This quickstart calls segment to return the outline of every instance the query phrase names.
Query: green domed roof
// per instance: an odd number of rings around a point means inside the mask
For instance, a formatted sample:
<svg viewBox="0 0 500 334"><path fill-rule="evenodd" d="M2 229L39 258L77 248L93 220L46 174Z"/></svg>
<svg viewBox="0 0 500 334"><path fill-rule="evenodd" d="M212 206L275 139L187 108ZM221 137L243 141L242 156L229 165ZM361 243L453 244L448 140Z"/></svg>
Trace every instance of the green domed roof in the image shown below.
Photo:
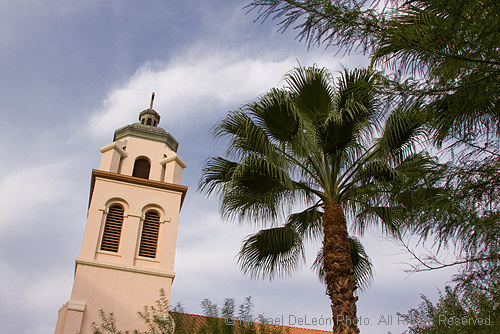
<svg viewBox="0 0 500 334"><path fill-rule="evenodd" d="M166 143L173 151L177 152L178 146L179 145L176 139L169 133L162 128L157 126L160 116L157 112L151 109L146 109L140 113L140 117L141 123L136 123L130 124L120 128L115 131L113 141L116 141L125 137L130 136L142 138L161 142ZM152 124L153 124L156 119L156 125L152 125L143 124L142 121L144 118L144 123L147 123L148 116L152 117Z"/></svg>
<svg viewBox="0 0 500 334"><path fill-rule="evenodd" d="M139 115L139 120L142 124L142 119L149 115L157 119L157 124L159 123L161 116L153 109L148 109L150 108L143 110Z"/></svg>

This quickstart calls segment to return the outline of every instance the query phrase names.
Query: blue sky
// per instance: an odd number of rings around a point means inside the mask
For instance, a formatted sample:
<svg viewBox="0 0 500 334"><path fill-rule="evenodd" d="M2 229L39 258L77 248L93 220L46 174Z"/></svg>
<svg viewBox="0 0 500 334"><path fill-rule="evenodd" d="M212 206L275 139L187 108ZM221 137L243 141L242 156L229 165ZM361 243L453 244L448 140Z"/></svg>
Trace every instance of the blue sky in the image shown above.
<svg viewBox="0 0 500 334"><path fill-rule="evenodd" d="M336 71L343 66L350 67L366 65L366 59L358 55L338 56L333 49L308 48L295 40L293 31L278 35L274 22L254 23L255 13L245 14L245 1L92 0L78 1L38 0L2 0L0 10L0 102L2 130L0 134L0 211L0 317L3 333L53 333L59 307L69 298L73 281L74 261L79 253L85 223L91 169L99 166L100 153L98 149L111 141L115 129L136 121L139 112L148 106L151 92L156 91L155 108L162 116L161 125L180 142L179 153L188 166L184 173L184 184L190 187L180 219L175 269L177 275L172 290L172 303L182 302L188 312L201 313L200 301L206 297L219 304L227 297L235 297L240 304L249 294L254 299L255 313L263 313L269 317L326 317L330 315L329 301L315 275L308 269L319 245L310 244L308 262L293 277L268 281L252 281L238 270L235 257L243 238L255 230L250 226L220 221L215 200L195 193L202 165L207 157L224 153L224 145L211 140L210 129L226 112L254 99L270 88L281 85L283 75L299 63L304 66L315 64ZM369 319L371 326L361 326L362 331L373 333L400 333L405 326L376 326L383 315L396 315L420 304L420 293L436 297L436 289L451 278L452 270L409 275L403 271L410 257L374 230L362 238L375 265L375 281L369 290L360 296L357 315Z"/></svg>

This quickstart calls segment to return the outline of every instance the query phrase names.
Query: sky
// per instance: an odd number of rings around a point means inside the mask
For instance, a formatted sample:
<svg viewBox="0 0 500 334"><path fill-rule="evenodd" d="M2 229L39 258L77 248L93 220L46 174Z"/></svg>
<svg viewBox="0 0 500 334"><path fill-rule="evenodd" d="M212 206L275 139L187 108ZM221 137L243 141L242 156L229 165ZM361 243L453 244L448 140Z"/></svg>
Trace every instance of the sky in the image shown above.
<svg viewBox="0 0 500 334"><path fill-rule="evenodd" d="M205 297L220 305L225 298L235 298L238 305L248 296L252 296L255 314L262 313L268 318L284 318L286 324L298 326L299 318L308 323L330 316L329 300L321 283L309 268L319 247L318 243L307 244L308 259L293 276L269 281L250 280L237 266L236 255L243 239L257 230L253 225L221 220L217 200L197 193L196 187L205 160L225 152L224 143L212 141L211 129L227 112L256 99L270 88L283 85L283 76L295 66L319 65L332 71L366 65L368 60L360 54L342 55L333 49L309 48L295 39L296 32L277 33L275 22L255 23L256 14L243 8L249 1L197 0L95 0L73 1L47 0L0 0L0 105L2 130L0 136L0 320L4 333L38 334L54 332L59 307L69 299L73 282L74 262L79 253L86 220L91 170L99 167L100 155L99 148L111 142L114 130L137 121L138 113L149 106L151 92L156 92L155 109L162 117L160 125L179 141L178 153L189 166L184 170L183 182L189 189L180 217L175 264L176 278L172 287L171 304L181 302L188 313L202 313L200 303ZM374 282L357 303L362 333L401 333L406 327L397 323L397 312L404 313L421 303L421 293L436 301L437 290L450 281L454 269L408 274L410 256L399 246L384 238L377 229L361 237L374 264ZM307 326L326 330L330 326ZM428 244L418 250L430 249L432 245ZM394 323L387 324L390 315Z"/></svg>

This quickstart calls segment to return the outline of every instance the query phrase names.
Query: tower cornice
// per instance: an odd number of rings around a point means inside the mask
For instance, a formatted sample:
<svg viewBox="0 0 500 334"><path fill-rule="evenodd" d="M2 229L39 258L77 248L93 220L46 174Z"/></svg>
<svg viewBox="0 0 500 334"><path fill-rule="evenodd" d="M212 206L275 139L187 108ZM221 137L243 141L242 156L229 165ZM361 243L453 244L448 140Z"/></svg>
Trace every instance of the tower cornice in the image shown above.
<svg viewBox="0 0 500 334"><path fill-rule="evenodd" d="M164 182L152 180L126 175L99 170L93 169L92 173L90 191L89 208L93 192L96 178L101 178L110 180L123 182L136 185L140 185L153 188L173 191L176 192L181 193L181 208L188 189L188 187L186 186Z"/></svg>
<svg viewBox="0 0 500 334"><path fill-rule="evenodd" d="M114 134L113 141L117 141L128 136L137 137L160 142L165 143L176 153L178 148L179 143L177 141L170 133L166 132L163 128L145 125L138 123L134 123L122 127L116 130Z"/></svg>

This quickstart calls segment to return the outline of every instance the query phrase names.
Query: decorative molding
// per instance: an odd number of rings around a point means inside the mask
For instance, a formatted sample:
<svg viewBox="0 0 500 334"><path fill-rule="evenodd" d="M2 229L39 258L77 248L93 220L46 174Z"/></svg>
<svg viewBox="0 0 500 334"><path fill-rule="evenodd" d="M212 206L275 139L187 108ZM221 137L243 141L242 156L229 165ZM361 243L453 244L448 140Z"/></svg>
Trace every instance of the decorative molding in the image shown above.
<svg viewBox="0 0 500 334"><path fill-rule="evenodd" d="M98 177L106 179L128 183L133 184L145 186L153 188L173 191L181 194L181 208L188 188L187 186L180 185L164 182L146 179L105 171L93 169L91 179L90 193L89 208L93 193L95 183L95 179Z"/></svg>
<svg viewBox="0 0 500 334"><path fill-rule="evenodd" d="M135 211L133 212L129 212L127 213L127 217L132 217L141 218L142 216L142 212Z"/></svg>
<svg viewBox="0 0 500 334"><path fill-rule="evenodd" d="M117 145L126 145L126 141L120 141L122 142L117 141L112 143L111 143L100 148L100 152L103 153L104 153L113 149L114 149L124 158L128 157L128 153L126 152L120 147Z"/></svg>
<svg viewBox="0 0 500 334"><path fill-rule="evenodd" d="M141 256L137 253L139 253L137 250L136 260L148 262L155 263L160 263L160 261L158 259L154 258L152 258Z"/></svg>
<svg viewBox="0 0 500 334"><path fill-rule="evenodd" d="M159 127L145 125L138 123L133 123L120 128L115 131L114 135L113 140L116 141L123 138L129 137L133 137L156 141L167 144L172 150L172 151L177 152L178 147L179 143L177 141L170 133L166 132L163 128Z"/></svg>
<svg viewBox="0 0 500 334"><path fill-rule="evenodd" d="M109 196L108 196L103 200L101 205L98 209L107 213L107 209L111 204L112 203L116 203L124 205L125 209L124 216L125 217L130 214L127 212L133 210L132 202L125 196L123 195L111 195Z"/></svg>
<svg viewBox="0 0 500 334"><path fill-rule="evenodd" d="M74 301L70 300L67 305L67 309L70 311L84 312L85 311L86 303L84 302L78 301Z"/></svg>
<svg viewBox="0 0 500 334"><path fill-rule="evenodd" d="M99 249L95 252L98 254L102 254L116 257L121 258L122 258L122 256L121 254L117 252L113 252Z"/></svg>
<svg viewBox="0 0 500 334"><path fill-rule="evenodd" d="M171 216L168 210L161 203L152 201L146 201L148 202L143 202L139 207L142 213L141 218L142 220L143 218L144 220L146 211L150 208L156 209L160 209L162 212L162 216L163 216L160 222L162 223L171 221Z"/></svg>
<svg viewBox="0 0 500 334"><path fill-rule="evenodd" d="M105 262L96 260L77 258L75 262L75 270L78 265L84 265L101 268L138 273L148 275L170 278L175 279L175 273L173 272L165 271L156 269L148 268L138 268L134 266L112 263Z"/></svg>
<svg viewBox="0 0 500 334"><path fill-rule="evenodd" d="M170 162L174 161L178 163L183 169L187 167L187 164L177 155L170 157L164 159L160 161L160 164L165 165Z"/></svg>

